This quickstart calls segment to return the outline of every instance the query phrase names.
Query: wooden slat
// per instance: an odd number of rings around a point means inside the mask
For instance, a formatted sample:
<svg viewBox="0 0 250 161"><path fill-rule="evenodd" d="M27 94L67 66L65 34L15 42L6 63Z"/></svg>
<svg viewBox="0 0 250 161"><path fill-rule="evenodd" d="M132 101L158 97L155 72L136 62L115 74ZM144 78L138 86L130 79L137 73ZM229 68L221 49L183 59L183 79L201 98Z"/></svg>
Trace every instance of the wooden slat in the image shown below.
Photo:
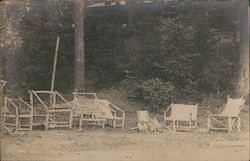
<svg viewBox="0 0 250 161"><path fill-rule="evenodd" d="M172 108L173 103L171 103L166 110L166 111L163 112L166 113L170 110L171 106Z"/></svg>
<svg viewBox="0 0 250 161"><path fill-rule="evenodd" d="M5 117L14 118L17 116L15 115L5 115Z"/></svg>
<svg viewBox="0 0 250 161"><path fill-rule="evenodd" d="M18 130L23 131L30 131L30 128L18 128Z"/></svg>
<svg viewBox="0 0 250 161"><path fill-rule="evenodd" d="M108 106L100 101L99 100L98 98L98 102L103 105L107 108L113 112L117 112L109 106Z"/></svg>
<svg viewBox="0 0 250 161"><path fill-rule="evenodd" d="M209 129L218 130L228 130L228 128L218 128L212 127Z"/></svg>
<svg viewBox="0 0 250 161"><path fill-rule="evenodd" d="M62 127L69 127L69 125L49 125L48 129L49 128L53 128Z"/></svg>
<svg viewBox="0 0 250 161"><path fill-rule="evenodd" d="M23 115L18 115L18 118L28 118L33 116L29 114L21 114Z"/></svg>
<svg viewBox="0 0 250 161"><path fill-rule="evenodd" d="M20 101L31 109L33 107L21 98L19 96L19 99Z"/></svg>
<svg viewBox="0 0 250 161"><path fill-rule="evenodd" d="M105 121L105 119L101 119L93 118L84 118L81 120L88 121Z"/></svg>
<svg viewBox="0 0 250 161"><path fill-rule="evenodd" d="M56 125L56 127L69 127L69 125Z"/></svg>
<svg viewBox="0 0 250 161"><path fill-rule="evenodd" d="M113 108L117 109L119 111L124 113L125 111L120 108L119 107L115 105L110 102L111 106L113 106Z"/></svg>
<svg viewBox="0 0 250 161"><path fill-rule="evenodd" d="M34 109L34 111L43 110L47 110L45 108L40 106L41 107L37 107L37 105Z"/></svg>
<svg viewBox="0 0 250 161"><path fill-rule="evenodd" d="M65 122L61 121L62 122L58 121L54 121L56 122L49 122L49 124L69 124L69 121L63 121Z"/></svg>
<svg viewBox="0 0 250 161"><path fill-rule="evenodd" d="M3 125L3 128L9 133L13 136L14 135L15 135L7 126Z"/></svg>
<svg viewBox="0 0 250 161"><path fill-rule="evenodd" d="M5 99L6 97L6 103L9 102L15 107L16 111L18 111L18 107L11 99L6 96ZM7 104L5 105L7 106ZM7 108L9 107L5 107Z"/></svg>
<svg viewBox="0 0 250 161"><path fill-rule="evenodd" d="M52 112L71 112L71 109L49 109L48 111L49 113Z"/></svg>
<svg viewBox="0 0 250 161"><path fill-rule="evenodd" d="M192 128L196 128L193 126L189 127L191 126L178 126L178 128L176 129L183 128L188 129Z"/></svg>
<svg viewBox="0 0 250 161"><path fill-rule="evenodd" d="M53 91L47 91L43 90L37 91L32 90L34 93L39 94L53 94L55 92Z"/></svg>
<svg viewBox="0 0 250 161"><path fill-rule="evenodd" d="M21 127L29 127L30 124L20 124L22 125L18 125Z"/></svg>
<svg viewBox="0 0 250 161"><path fill-rule="evenodd" d="M37 114L33 115L33 117L45 117L47 115L45 114ZM52 116L52 115L51 114L51 116Z"/></svg>
<svg viewBox="0 0 250 161"><path fill-rule="evenodd" d="M211 117L211 118L224 127L226 127L226 124L224 124L219 121L214 117Z"/></svg>
<svg viewBox="0 0 250 161"><path fill-rule="evenodd" d="M61 94L56 91L54 92L65 102L65 104L66 102L71 109L71 105L69 103Z"/></svg>
<svg viewBox="0 0 250 161"><path fill-rule="evenodd" d="M48 108L37 94L33 92L33 93L42 105L47 109L48 109Z"/></svg>
<svg viewBox="0 0 250 161"><path fill-rule="evenodd" d="M45 123L37 122L39 123L34 123L33 121L33 126L45 125L43 124Z"/></svg>
<svg viewBox="0 0 250 161"><path fill-rule="evenodd" d="M10 123L6 123L5 121L4 125L11 126L16 126L16 124Z"/></svg>

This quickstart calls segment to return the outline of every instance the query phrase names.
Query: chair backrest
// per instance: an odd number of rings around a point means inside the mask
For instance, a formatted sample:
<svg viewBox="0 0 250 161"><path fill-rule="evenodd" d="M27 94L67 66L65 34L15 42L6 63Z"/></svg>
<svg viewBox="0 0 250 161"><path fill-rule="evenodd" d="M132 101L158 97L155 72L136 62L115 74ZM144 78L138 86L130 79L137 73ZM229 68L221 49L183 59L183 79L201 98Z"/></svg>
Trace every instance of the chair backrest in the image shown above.
<svg viewBox="0 0 250 161"><path fill-rule="evenodd" d="M74 101L73 99L74 105L74 110L81 112L99 112L98 103L99 105L98 99L95 93L73 93L74 95Z"/></svg>
<svg viewBox="0 0 250 161"><path fill-rule="evenodd" d="M110 107L110 102L107 100L103 100L99 99L100 104L99 105L98 107L101 108L99 110L104 114L105 118L109 119L113 119L114 117L113 113L111 112L113 111Z"/></svg>
<svg viewBox="0 0 250 161"><path fill-rule="evenodd" d="M197 114L198 104L194 105L177 104L172 104L171 109L171 116L169 116L175 120L184 121L188 121L192 120L193 121L197 120Z"/></svg>
<svg viewBox="0 0 250 161"><path fill-rule="evenodd" d="M140 122L144 123L149 121L148 111L137 111L138 122Z"/></svg>
<svg viewBox="0 0 250 161"><path fill-rule="evenodd" d="M229 97L228 98L228 99L224 109L221 113L221 115L226 116L234 117L238 117L239 114L245 102L246 101L242 98L244 97L233 99Z"/></svg>

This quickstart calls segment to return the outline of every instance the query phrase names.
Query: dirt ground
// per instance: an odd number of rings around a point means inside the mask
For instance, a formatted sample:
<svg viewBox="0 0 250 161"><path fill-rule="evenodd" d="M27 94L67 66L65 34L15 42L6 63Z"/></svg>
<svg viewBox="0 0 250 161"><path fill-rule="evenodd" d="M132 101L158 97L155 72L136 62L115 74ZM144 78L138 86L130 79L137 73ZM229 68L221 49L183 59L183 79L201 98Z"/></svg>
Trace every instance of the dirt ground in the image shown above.
<svg viewBox="0 0 250 161"><path fill-rule="evenodd" d="M36 130L31 132L26 132L26 135L13 137L4 135L1 139L1 160L11 160L15 161L20 160L65 160L69 161L73 160L94 161L124 161L128 160L135 161L186 161L191 160L200 161L204 160L233 161L245 161L249 160L249 133L245 130L240 133L236 133L214 132L206 133L202 131L190 132L170 132L147 134L128 131L128 127L124 129L113 129L110 127L103 129L98 127L94 128L90 127L84 128L80 132L76 127L72 130L64 129L54 129L47 131Z"/></svg>
<svg viewBox="0 0 250 161"><path fill-rule="evenodd" d="M130 104L123 104L113 101L110 97L110 100L119 105L126 110L125 129L107 127L103 129L99 127L84 127L83 130L78 130L76 126L71 130L65 129L37 130L30 132L25 132L25 135L19 136L10 136L4 135L1 139L1 161L9 160L16 161L20 160L27 161L31 160L34 161L42 160L46 161L57 160L73 161L77 160L88 161L190 161L213 161L247 161L250 159L249 154L249 118L248 111L241 114L242 128L242 132L229 133L223 132L204 132L206 116L199 115L198 130L193 132L181 132L147 133L129 132L129 128L136 126L136 107ZM162 119L161 114L154 114L150 113L150 115Z"/></svg>

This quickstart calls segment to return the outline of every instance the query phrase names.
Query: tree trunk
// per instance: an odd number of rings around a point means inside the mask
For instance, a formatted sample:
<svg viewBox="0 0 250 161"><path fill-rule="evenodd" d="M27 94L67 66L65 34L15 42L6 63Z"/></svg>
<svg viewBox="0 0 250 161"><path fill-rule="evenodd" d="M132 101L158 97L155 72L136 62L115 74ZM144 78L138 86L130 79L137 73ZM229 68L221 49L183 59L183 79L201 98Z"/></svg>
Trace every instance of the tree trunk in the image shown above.
<svg viewBox="0 0 250 161"><path fill-rule="evenodd" d="M238 93L243 94L248 94L249 92L249 40L248 21L248 16L249 14L248 9L248 5L242 2L240 5L241 5L240 10L240 24L241 28L240 39L240 76L238 86Z"/></svg>
<svg viewBox="0 0 250 161"><path fill-rule="evenodd" d="M135 10L136 1L134 0L127 0L126 3L127 3L128 15L128 27L130 27L130 29L133 25L133 18Z"/></svg>
<svg viewBox="0 0 250 161"><path fill-rule="evenodd" d="M75 59L74 66L75 64L74 75L74 90L86 91L85 90L85 68L84 49L84 14L85 0L75 0L75 22L74 45Z"/></svg>

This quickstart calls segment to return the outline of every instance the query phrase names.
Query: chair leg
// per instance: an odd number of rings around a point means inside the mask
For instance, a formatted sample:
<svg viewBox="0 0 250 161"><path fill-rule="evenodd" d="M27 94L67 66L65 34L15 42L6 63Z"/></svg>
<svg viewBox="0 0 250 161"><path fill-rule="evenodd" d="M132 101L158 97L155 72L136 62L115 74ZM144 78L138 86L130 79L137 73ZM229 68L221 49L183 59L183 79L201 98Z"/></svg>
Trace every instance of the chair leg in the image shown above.
<svg viewBox="0 0 250 161"><path fill-rule="evenodd" d="M105 121L101 121L104 122L102 124L102 128L105 128Z"/></svg>
<svg viewBox="0 0 250 161"><path fill-rule="evenodd" d="M114 119L113 122L113 128L116 128L116 119Z"/></svg>
<svg viewBox="0 0 250 161"><path fill-rule="evenodd" d="M228 131L231 132L232 132L232 118L230 117L228 117Z"/></svg>
<svg viewBox="0 0 250 161"><path fill-rule="evenodd" d="M32 131L33 125L33 115L32 117L31 115L30 120L29 130Z"/></svg>
<svg viewBox="0 0 250 161"><path fill-rule="evenodd" d="M175 120L173 120L173 130L176 131Z"/></svg>
<svg viewBox="0 0 250 161"><path fill-rule="evenodd" d="M241 125L241 121L239 116L237 119L237 131L240 132L241 130L240 131Z"/></svg>
<svg viewBox="0 0 250 161"><path fill-rule="evenodd" d="M69 129L73 128L72 127L73 119L73 113L74 112L70 111L69 116Z"/></svg>
<svg viewBox="0 0 250 161"><path fill-rule="evenodd" d="M17 132L19 129L18 130L19 126L19 118L17 114L16 116L16 121L15 125L16 123L15 128Z"/></svg>
<svg viewBox="0 0 250 161"><path fill-rule="evenodd" d="M189 130L191 130L192 126L192 120L190 120L189 123Z"/></svg>
<svg viewBox="0 0 250 161"><path fill-rule="evenodd" d="M207 124L207 131L209 131L211 127L211 117L208 117Z"/></svg>
<svg viewBox="0 0 250 161"><path fill-rule="evenodd" d="M45 130L48 130L49 122L49 113L46 114L45 126Z"/></svg>
<svg viewBox="0 0 250 161"><path fill-rule="evenodd" d="M122 125L122 129L124 127L125 117L125 113L123 113Z"/></svg>
<svg viewBox="0 0 250 161"><path fill-rule="evenodd" d="M82 126L83 114L81 114L80 119L79 125L79 129L81 129Z"/></svg>

